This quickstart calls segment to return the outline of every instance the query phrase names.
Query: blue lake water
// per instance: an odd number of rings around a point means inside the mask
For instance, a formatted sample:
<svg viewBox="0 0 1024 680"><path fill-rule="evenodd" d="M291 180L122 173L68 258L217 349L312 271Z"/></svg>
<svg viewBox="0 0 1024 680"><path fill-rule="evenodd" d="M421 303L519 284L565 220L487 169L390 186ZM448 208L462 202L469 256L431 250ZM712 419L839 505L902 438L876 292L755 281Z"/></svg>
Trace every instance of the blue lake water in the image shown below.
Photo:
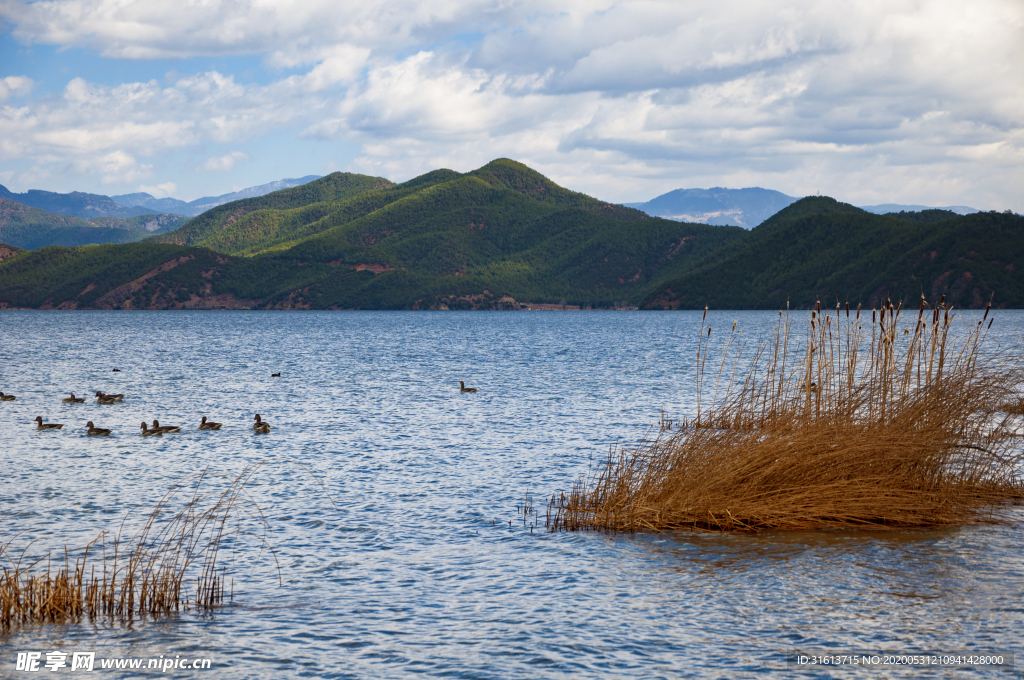
<svg viewBox="0 0 1024 680"><path fill-rule="evenodd" d="M83 545L101 532L135 527L170 487L208 469L212 489L254 461L267 460L248 488L266 514L280 572L268 553L231 562L235 605L204 615L191 611L155 621L22 629L0 640L0 677L33 677L14 668L17 651L95 651L97 657L211 658L210 678L445 676L470 678L819 676L822 670L787 666L787 652L1015 653L1024 665L1024 565L1022 524L892 532L765 533L761 535L544 533L544 499L601 461L612 444L639 440L661 418L691 414L695 405L694 364L700 313L58 312L0 312L0 389L18 398L0 405L0 539L32 554ZM726 331L737 318L750 347L778 316L761 312L711 312L711 324ZM999 312L993 334L1010 345L1024 333L1024 312ZM829 669L841 677L919 677L940 671ZM185 427L180 434L142 439L138 424L154 419ZM530 492L541 526L532 530L516 509ZM96 390L127 394L122 404L101 407L90 397ZM255 412L273 425L269 436L254 435L250 427ZM86 420L115 431L111 438L85 437ZM66 423L61 432L36 432L32 419ZM201 416L225 423L220 432L199 432ZM1004 668L968 671L975 676L1021 675ZM84 405L59 402L70 391L88 398ZM480 391L461 395L459 379Z"/></svg>

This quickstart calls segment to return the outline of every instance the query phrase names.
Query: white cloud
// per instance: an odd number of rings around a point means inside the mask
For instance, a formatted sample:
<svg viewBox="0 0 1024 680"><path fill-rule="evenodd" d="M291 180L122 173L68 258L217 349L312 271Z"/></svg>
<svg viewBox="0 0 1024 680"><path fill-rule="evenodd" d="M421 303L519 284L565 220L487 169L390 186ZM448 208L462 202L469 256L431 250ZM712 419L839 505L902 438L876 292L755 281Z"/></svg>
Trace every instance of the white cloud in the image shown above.
<svg viewBox="0 0 1024 680"><path fill-rule="evenodd" d="M0 103L11 96L24 95L29 93L34 84L33 79L23 76L8 76L0 79Z"/></svg>
<svg viewBox="0 0 1024 680"><path fill-rule="evenodd" d="M209 172L217 171L222 172L231 171L239 160L246 160L250 158L249 154L239 151L235 151L221 156L208 158L199 170Z"/></svg>
<svg viewBox="0 0 1024 680"><path fill-rule="evenodd" d="M325 47L343 43L390 52L403 50L411 42L433 42L464 31L467 27L525 16L542 6L538 1L511 3L504 0L370 0L342 3L331 0L208 0L190 3L185 11L179 4L152 1L94 0L49 0L22 2L9 0L0 5L0 16L15 26L14 35L25 42L94 48L106 57L135 59L176 58L200 55L270 54L277 65L308 64L321 59L310 55Z"/></svg>
<svg viewBox="0 0 1024 680"><path fill-rule="evenodd" d="M237 84L233 78L214 71L186 76L164 87L154 80L105 87L74 77L59 94L49 94L18 107L0 106L0 159L28 159L38 166L33 176L40 176L41 168L56 166L87 175L101 174L104 183L133 182L151 175L152 163L132 163L138 156L157 157L174 150L197 146L206 143L239 143L289 123L317 106L299 86L286 80L266 86ZM244 151L220 160L211 159L212 167L229 170L235 161L248 157Z"/></svg>
<svg viewBox="0 0 1024 680"><path fill-rule="evenodd" d="M163 198L175 195L178 188L176 182L164 182L154 186L146 185L138 185L138 191L148 193L155 198Z"/></svg>
<svg viewBox="0 0 1024 680"><path fill-rule="evenodd" d="M940 204L1012 201L1024 182L1024 85L1017 71L1024 60L1024 6L1017 0L866 0L839 6L810 0L683 2L664 0L509 2L505 0L373 0L341 7L329 0L204 0L185 11L157 2L109 0L0 0L0 13L22 42L91 48L110 58L133 59L239 54L261 55L269 71L258 83L216 71L192 74L162 85L157 80L104 86L73 78L61 95L24 99L32 85L18 85L19 105L0 106L0 155L33 160L40 174L118 153L143 161L101 172L110 177L153 170L146 164L171 150L219 143L239 151L199 164L203 170L231 170L245 152L264 161L246 145L271 131L360 144L362 152L349 168L401 179L442 165L465 171L500 155L518 158L572 187L615 200L638 200L681 186L758 184L797 194L819 190L862 203L890 200Z"/></svg>
<svg viewBox="0 0 1024 680"><path fill-rule="evenodd" d="M152 172L152 165L141 164L133 157L122 151L114 151L99 157L76 159L73 163L76 172L85 175L98 175L102 184L130 184L150 176Z"/></svg>

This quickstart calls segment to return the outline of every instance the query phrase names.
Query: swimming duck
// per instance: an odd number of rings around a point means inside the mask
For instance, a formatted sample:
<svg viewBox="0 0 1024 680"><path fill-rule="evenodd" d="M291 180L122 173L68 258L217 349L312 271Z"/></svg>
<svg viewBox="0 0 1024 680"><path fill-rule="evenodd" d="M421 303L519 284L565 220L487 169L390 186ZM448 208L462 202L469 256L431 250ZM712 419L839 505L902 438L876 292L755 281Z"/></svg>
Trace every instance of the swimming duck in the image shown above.
<svg viewBox="0 0 1024 680"><path fill-rule="evenodd" d="M203 430L219 430L223 424L210 421L208 421L206 416L203 416L200 424L198 429Z"/></svg>
<svg viewBox="0 0 1024 680"><path fill-rule="evenodd" d="M34 420L38 423L36 430L58 430L62 428L64 424L48 423L44 423L40 415Z"/></svg>
<svg viewBox="0 0 1024 680"><path fill-rule="evenodd" d="M96 394L97 399L111 399L118 402L122 402L123 400L124 394L107 394L101 391L97 391Z"/></svg>
<svg viewBox="0 0 1024 680"><path fill-rule="evenodd" d="M115 404L117 400L112 397L104 395L98 392L97 399L97 403L105 405Z"/></svg>
<svg viewBox="0 0 1024 680"><path fill-rule="evenodd" d="M269 433L271 428L268 423L262 421L260 414L256 414L254 418L255 422L252 427L258 433Z"/></svg>
<svg viewBox="0 0 1024 680"><path fill-rule="evenodd" d="M113 372L121 372L121 370L117 368L113 368L112 371Z"/></svg>
<svg viewBox="0 0 1024 680"><path fill-rule="evenodd" d="M142 422L141 425L142 433L141 431L142 436L146 437L151 436L162 436L163 432L162 430L148 428L146 422Z"/></svg>
<svg viewBox="0 0 1024 680"><path fill-rule="evenodd" d="M277 373L273 373L272 372L271 377L281 377L281 373L279 372Z"/></svg>
<svg viewBox="0 0 1024 680"><path fill-rule="evenodd" d="M469 388L465 387L464 381L460 381L460 392L467 393L473 393L477 392L477 388Z"/></svg>
<svg viewBox="0 0 1024 680"><path fill-rule="evenodd" d="M0 402L13 401L17 398L13 395L9 395L5 394L1 391L0 392Z"/></svg>
<svg viewBox="0 0 1024 680"><path fill-rule="evenodd" d="M181 429L180 426L161 426L158 420L154 419L153 424L153 429L168 433L175 433L180 432Z"/></svg>
<svg viewBox="0 0 1024 680"><path fill-rule="evenodd" d="M87 422L87 435L94 436L108 436L112 433L110 429L100 428L95 427L92 421Z"/></svg>
<svg viewBox="0 0 1024 680"><path fill-rule="evenodd" d="M74 393L72 392L69 397L62 399L62 403L82 403L85 401L84 398L79 398L75 397Z"/></svg>

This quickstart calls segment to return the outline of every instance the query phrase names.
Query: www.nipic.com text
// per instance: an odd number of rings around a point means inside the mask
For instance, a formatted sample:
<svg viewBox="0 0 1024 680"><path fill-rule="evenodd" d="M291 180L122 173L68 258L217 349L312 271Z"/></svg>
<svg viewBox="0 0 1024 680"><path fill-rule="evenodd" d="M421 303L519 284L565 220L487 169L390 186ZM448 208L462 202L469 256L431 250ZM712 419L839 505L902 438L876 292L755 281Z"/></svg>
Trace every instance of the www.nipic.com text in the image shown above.
<svg viewBox="0 0 1024 680"><path fill-rule="evenodd" d="M128 657L96 659L95 652L68 652L53 651L44 653L40 652L17 652L15 671L36 672L43 670L54 672L60 669L69 669L73 671L91 671L99 669L123 669L168 671L195 670L211 669L211 659L171 657L132 658Z"/></svg>

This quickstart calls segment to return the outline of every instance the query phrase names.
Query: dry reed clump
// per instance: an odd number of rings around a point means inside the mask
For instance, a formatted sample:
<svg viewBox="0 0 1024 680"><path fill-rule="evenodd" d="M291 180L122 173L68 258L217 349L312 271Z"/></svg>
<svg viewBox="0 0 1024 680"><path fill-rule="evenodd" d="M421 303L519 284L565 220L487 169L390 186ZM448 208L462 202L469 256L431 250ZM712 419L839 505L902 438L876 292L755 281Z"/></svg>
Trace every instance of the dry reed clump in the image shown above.
<svg viewBox="0 0 1024 680"><path fill-rule="evenodd" d="M890 303L867 319L859 310L812 311L804 348L795 349L788 312L781 315L768 340L759 344L746 374L737 378L738 357L727 372L725 358L736 336L735 323L720 364L706 378L716 386L710 406L698 405L696 417L663 431L634 447L613 449L602 469L549 500L548 523L550 529L628 531L690 528L717 531L843 527L897 528L946 525L998 519L997 509L1004 501L1024 498L1017 417L998 411L1021 383L1020 364L1008 354L982 345L993 320L964 325L964 332L954 333L954 317L943 303L930 310L923 298L915 320ZM702 325L698 353L698 385L703 389L711 328Z"/></svg>
<svg viewBox="0 0 1024 680"><path fill-rule="evenodd" d="M20 625L75 623L84 620L128 621L138 617L167 615L188 608L214 609L233 597L233 580L227 582L226 566L221 564L221 549L225 539L234 544L240 536L252 536L265 547L267 524L262 512L246 491L246 485L263 462L251 464L221 491L207 498L199 492L207 472L198 475L182 508L172 514L169 507L179 492L190 489L184 484L175 485L161 500L140 529L129 538L122 537L121 531L109 542L105 532L88 544L74 559L65 547L63 559L54 564L51 554L22 565L23 558L11 554L11 542L0 547L0 559L4 562L0 579L0 633L6 634ZM257 527L255 532L243 528L254 521ZM234 528L229 527L229 519L238 521Z"/></svg>
<svg viewBox="0 0 1024 680"><path fill-rule="evenodd" d="M1017 399L1016 401L1008 402L1000 406L1000 410L1011 415L1024 415L1024 399Z"/></svg>

